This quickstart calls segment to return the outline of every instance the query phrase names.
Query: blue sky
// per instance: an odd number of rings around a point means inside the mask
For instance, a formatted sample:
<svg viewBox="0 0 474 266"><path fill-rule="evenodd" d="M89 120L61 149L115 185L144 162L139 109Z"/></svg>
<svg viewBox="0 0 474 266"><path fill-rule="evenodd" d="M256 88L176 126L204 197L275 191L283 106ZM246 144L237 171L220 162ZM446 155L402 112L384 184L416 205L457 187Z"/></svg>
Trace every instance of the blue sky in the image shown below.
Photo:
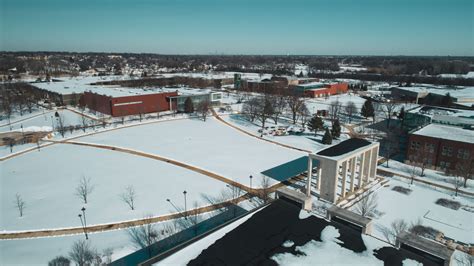
<svg viewBox="0 0 474 266"><path fill-rule="evenodd" d="M153 0L40 0L0 0L0 51L50 51L143 52L173 54L268 54L367 55L464 55L474 56L474 5L472 0Z"/></svg>

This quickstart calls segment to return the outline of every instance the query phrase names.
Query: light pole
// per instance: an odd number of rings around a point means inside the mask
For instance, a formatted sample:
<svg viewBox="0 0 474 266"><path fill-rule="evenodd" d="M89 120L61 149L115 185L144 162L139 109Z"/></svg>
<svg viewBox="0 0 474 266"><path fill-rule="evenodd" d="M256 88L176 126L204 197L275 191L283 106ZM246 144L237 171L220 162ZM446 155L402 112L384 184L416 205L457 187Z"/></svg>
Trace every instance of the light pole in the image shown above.
<svg viewBox="0 0 474 266"><path fill-rule="evenodd" d="M24 135L23 125L21 124L22 137L22 141L24 144L25 140Z"/></svg>
<svg viewBox="0 0 474 266"><path fill-rule="evenodd" d="M85 207L82 207L81 211L82 211L83 222L85 237L86 235L86 240L88 239L87 228L86 218L85 211L86 210ZM81 218L81 214L79 214L80 216ZM82 218L81 221L82 223Z"/></svg>
<svg viewBox="0 0 474 266"><path fill-rule="evenodd" d="M184 208L185 214L185 219L187 219L187 197L186 199L187 192L185 189L183 192L184 198L184 202L185 210Z"/></svg>
<svg viewBox="0 0 474 266"><path fill-rule="evenodd" d="M250 184L250 189L252 189L252 182L253 176L251 175L249 176Z"/></svg>

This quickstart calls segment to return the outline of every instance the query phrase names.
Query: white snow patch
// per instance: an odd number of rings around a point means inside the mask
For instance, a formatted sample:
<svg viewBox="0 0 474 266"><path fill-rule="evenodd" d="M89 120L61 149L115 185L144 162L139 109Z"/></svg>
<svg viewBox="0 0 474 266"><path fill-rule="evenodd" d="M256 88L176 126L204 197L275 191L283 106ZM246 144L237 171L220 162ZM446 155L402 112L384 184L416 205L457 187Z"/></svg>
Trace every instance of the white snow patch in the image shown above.
<svg viewBox="0 0 474 266"><path fill-rule="evenodd" d="M332 226L327 226L321 233L322 242L316 241L313 240L302 246L295 249L306 254L307 255L295 255L288 253L278 254L272 257L272 259L281 265L338 265L342 264L359 265L383 265L383 261L379 260L372 255L372 249L361 253L357 253L339 246L340 240L336 239L339 235L338 230Z"/></svg>
<svg viewBox="0 0 474 266"><path fill-rule="evenodd" d="M294 242L290 240L288 240L284 242L282 246L285 247L287 247L288 248L293 246L294 244Z"/></svg>
<svg viewBox="0 0 474 266"><path fill-rule="evenodd" d="M299 214L299 219L305 219L311 216L311 213L307 211L302 209Z"/></svg>

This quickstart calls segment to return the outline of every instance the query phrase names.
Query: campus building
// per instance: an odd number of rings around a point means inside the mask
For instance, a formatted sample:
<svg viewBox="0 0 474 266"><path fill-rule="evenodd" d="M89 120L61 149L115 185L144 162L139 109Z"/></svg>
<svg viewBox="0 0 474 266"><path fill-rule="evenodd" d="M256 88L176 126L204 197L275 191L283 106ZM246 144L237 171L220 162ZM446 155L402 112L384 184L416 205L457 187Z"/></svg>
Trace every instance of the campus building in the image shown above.
<svg viewBox="0 0 474 266"><path fill-rule="evenodd" d="M326 97L332 95L347 93L348 89L348 83L331 83L313 82L309 82L311 83L306 83L290 86L290 88L304 94L305 96L313 98L320 97Z"/></svg>
<svg viewBox="0 0 474 266"><path fill-rule="evenodd" d="M116 117L119 116L133 115L157 112L168 111L174 109L171 97L179 96L177 92L165 92L140 95L122 96L116 97L108 95L102 95L97 93L85 91L81 98L80 104L86 106L90 109L109 115Z"/></svg>
<svg viewBox="0 0 474 266"><path fill-rule="evenodd" d="M454 170L457 164L474 160L474 130L438 124L430 124L409 134L409 138L407 150L407 158L408 162L420 163L422 160L427 166L427 168L433 168L450 170Z"/></svg>

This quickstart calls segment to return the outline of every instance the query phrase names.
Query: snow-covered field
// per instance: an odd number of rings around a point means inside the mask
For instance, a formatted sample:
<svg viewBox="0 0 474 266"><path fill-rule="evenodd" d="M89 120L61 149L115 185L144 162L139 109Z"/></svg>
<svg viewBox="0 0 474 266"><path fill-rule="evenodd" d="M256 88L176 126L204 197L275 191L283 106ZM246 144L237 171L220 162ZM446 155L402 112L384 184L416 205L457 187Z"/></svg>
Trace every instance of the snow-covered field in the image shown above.
<svg viewBox="0 0 474 266"><path fill-rule="evenodd" d="M206 122L196 119L179 120L133 127L90 136L78 139L79 141L119 146L135 149L177 160L211 171L249 186L249 175L253 176L253 187L260 186L261 172L268 169L300 157L306 154L305 153L292 150L251 137L236 130L209 116Z"/></svg>
<svg viewBox="0 0 474 266"><path fill-rule="evenodd" d="M454 189L455 178L454 176L450 176L438 171L430 169L425 169L423 178L420 176L421 172L421 169L417 167L416 169L416 178L424 180L446 186L450 186ZM385 163L384 163L378 167L392 172L401 174L405 176L409 176L413 170L413 166L408 165L398 161L390 160L389 163L389 167L387 168ZM474 180L471 179L466 182L466 188L462 187L461 186L461 190L474 191Z"/></svg>
<svg viewBox="0 0 474 266"><path fill-rule="evenodd" d="M270 140L280 143L292 146L298 148L308 150L315 152L324 148L328 146L321 143L322 136L324 133L324 131L319 131L317 136L310 132L306 135L297 136L297 135L274 136L268 134L264 135L264 138ZM258 131L262 128L258 124L254 124L247 120L241 115L233 114L220 116L224 120L242 129L255 135L260 136L260 134ZM276 126L281 126L286 127L290 125L290 123L287 123L282 120L278 125L274 124L273 120L268 120L265 125L269 127ZM339 141L334 139L333 143L337 143ZM299 127L302 125L299 124L295 127ZM341 136L342 139L346 136ZM255 123L259 123L256 120Z"/></svg>
<svg viewBox="0 0 474 266"><path fill-rule="evenodd" d="M16 122L14 122L10 125L7 124L0 127L0 132L6 132L11 131L10 126L13 131L17 131L21 130L21 125L25 129L29 127L52 127L56 128L58 125L58 121L55 116L55 112L58 112L59 115L63 117L64 124L65 126L74 125L82 125L81 115L68 110L58 110L56 111L47 111L43 114L27 119ZM87 119L87 122L90 123L90 119Z"/></svg>
<svg viewBox="0 0 474 266"><path fill-rule="evenodd" d="M81 207L86 206L87 222L91 225L140 218L148 214L159 215L175 211L165 199L170 198L177 206L184 206L183 191L187 191L187 201L189 207L196 200L201 205L208 205L201 197L201 193L217 196L225 187L225 183L188 170L148 158L95 148L64 144L57 144L49 147L0 162L1 174L0 181L2 190L0 190L1 208L0 230L22 230L80 226L80 222L77 216ZM84 205L78 197L74 195L77 186L82 175L91 179L94 189L90 195L88 204ZM119 195L128 185L133 185L137 194L136 203L136 208L133 212L125 203L120 200ZM14 204L16 193L20 193L26 204L24 215L21 219Z"/></svg>
<svg viewBox="0 0 474 266"><path fill-rule="evenodd" d="M28 239L12 240L0 240L0 265L47 265L48 262L58 256L63 256L67 257L70 250L75 241L84 239L84 234L58 237ZM106 249L113 249L112 258L114 260L129 254L135 250L131 244L126 230L118 230L109 232L89 234L89 240L91 247L97 248L97 251L102 253Z"/></svg>
<svg viewBox="0 0 474 266"><path fill-rule="evenodd" d="M314 114L317 110L328 110L332 101L338 101L345 107L351 100L355 104L359 111L362 106L366 100L363 98L357 95L349 94L343 94L339 95L334 95L330 96L326 99L327 98L309 98L305 101L309 111Z"/></svg>
<svg viewBox="0 0 474 266"><path fill-rule="evenodd" d="M432 227L444 233L447 237L452 238L465 243L474 243L474 217L473 213L462 209L454 210L434 203L441 198L451 199L459 202L464 205L472 206L473 201L472 198L467 198L459 196L454 198L451 194L447 194L443 192L434 190L430 188L417 183L413 185L398 180L390 179L389 186L380 188L377 192L378 202L378 210L382 214L375 219L376 226L374 227L376 235L382 238L384 237L380 232L377 225L389 227L392 222L397 219L402 219L409 223L415 222L420 218L423 225ZM399 186L411 189L411 193L407 195L392 190L394 186Z"/></svg>

